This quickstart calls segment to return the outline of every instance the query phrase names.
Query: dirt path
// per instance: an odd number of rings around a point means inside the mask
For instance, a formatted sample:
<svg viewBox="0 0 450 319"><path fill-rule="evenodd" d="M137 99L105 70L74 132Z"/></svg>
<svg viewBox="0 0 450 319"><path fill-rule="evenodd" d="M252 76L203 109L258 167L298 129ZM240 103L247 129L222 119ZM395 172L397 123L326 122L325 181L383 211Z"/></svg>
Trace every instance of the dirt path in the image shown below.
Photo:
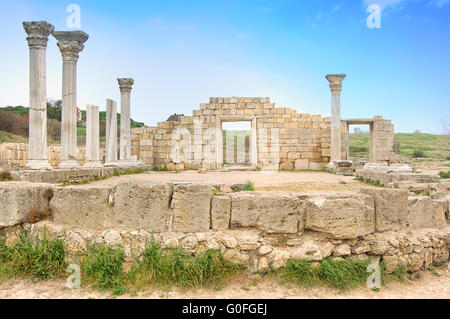
<svg viewBox="0 0 450 319"><path fill-rule="evenodd" d="M358 299L363 298L371 299L394 298L407 299L425 298L450 299L450 267L439 269L440 278L429 272L423 273L420 279L413 281L408 280L402 283L396 282L390 282L378 292L372 291L365 287L358 288L347 293L342 293L322 287L305 289L290 285L281 285L274 280L257 278L248 278L236 280L218 291L208 288L203 288L185 291L177 289L169 290L152 290L135 293L128 293L117 298L135 298L158 299L174 298L181 299L203 299L207 298L218 299L234 299L238 298L245 299L326 299L333 298ZM111 293L102 293L88 288L78 289L67 289L63 280L32 283L26 280L13 280L0 285L0 299L15 298L37 299L41 298L62 299L84 299L93 298L97 299L114 298Z"/></svg>

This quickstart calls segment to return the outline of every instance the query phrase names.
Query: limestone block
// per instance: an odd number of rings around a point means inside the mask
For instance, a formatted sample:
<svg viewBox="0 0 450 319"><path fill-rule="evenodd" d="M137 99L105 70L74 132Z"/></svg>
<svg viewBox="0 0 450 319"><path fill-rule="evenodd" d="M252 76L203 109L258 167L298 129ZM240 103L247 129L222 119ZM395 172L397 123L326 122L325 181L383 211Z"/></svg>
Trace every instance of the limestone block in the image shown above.
<svg viewBox="0 0 450 319"><path fill-rule="evenodd" d="M413 171L412 167L406 164L391 164L388 171L391 172L413 172Z"/></svg>
<svg viewBox="0 0 450 319"><path fill-rule="evenodd" d="M171 208L173 212L173 230L181 232L198 232L205 231L210 229L210 212L212 195L211 186L202 184L187 184L181 183L174 185L173 198L172 196Z"/></svg>
<svg viewBox="0 0 450 319"><path fill-rule="evenodd" d="M369 171L382 172L387 173L389 170L387 163L366 163L363 168L364 171Z"/></svg>
<svg viewBox="0 0 450 319"><path fill-rule="evenodd" d="M375 217L376 215L375 231L380 232L391 230L398 230L405 226L406 226L408 217L408 193L406 190L381 188L361 188L361 193L371 196L374 200L375 206Z"/></svg>
<svg viewBox="0 0 450 319"><path fill-rule="evenodd" d="M444 203L438 201L434 202L431 197L427 196L410 196L408 199L408 226L415 228L442 228L446 226L445 215L445 207Z"/></svg>
<svg viewBox="0 0 450 319"><path fill-rule="evenodd" d="M309 169L309 165L310 163L309 159L297 159L295 162L295 170L305 170Z"/></svg>
<svg viewBox="0 0 450 319"><path fill-rule="evenodd" d="M213 230L226 230L229 228L231 212L231 196L214 196L212 199L211 215L212 227Z"/></svg>
<svg viewBox="0 0 450 319"><path fill-rule="evenodd" d="M303 206L304 202L297 197L293 196L273 195L254 193L239 193L231 195L232 200L231 223L231 227L254 227L259 229L268 233L292 233L303 232L303 227L304 213Z"/></svg>
<svg viewBox="0 0 450 319"><path fill-rule="evenodd" d="M348 238L354 238L373 233L375 228L375 217L374 200L369 195L356 194L352 195L336 194L337 195L320 196L314 197L308 200L305 207L306 219L305 229L308 229L328 234L330 237L343 239Z"/></svg>
<svg viewBox="0 0 450 319"><path fill-rule="evenodd" d="M51 186L44 184L37 184L18 182L7 182L5 183L0 183L0 227L6 227L20 224L26 221L35 222L50 216L50 212L48 209L48 205L53 193Z"/></svg>
<svg viewBox="0 0 450 319"><path fill-rule="evenodd" d="M152 232L163 232L166 228L167 222L169 215L169 211L170 199L172 195L172 185L168 183L158 183L146 181L132 181L121 183L114 187L111 194L112 208L108 213L107 218L107 227L143 229Z"/></svg>
<svg viewBox="0 0 450 319"><path fill-rule="evenodd" d="M50 202L50 207L53 213L54 221L59 224L63 224L82 228L99 229L104 228L106 224L106 219L108 207L109 197L111 193L112 187L98 186L73 186L69 187L56 187L54 190L54 196Z"/></svg>

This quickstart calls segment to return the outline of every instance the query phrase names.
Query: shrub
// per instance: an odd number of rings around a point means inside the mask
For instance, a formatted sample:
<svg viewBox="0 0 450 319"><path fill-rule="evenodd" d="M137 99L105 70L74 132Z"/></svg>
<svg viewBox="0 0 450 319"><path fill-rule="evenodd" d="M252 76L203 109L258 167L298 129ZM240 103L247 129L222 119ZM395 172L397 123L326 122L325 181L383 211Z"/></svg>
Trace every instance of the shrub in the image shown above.
<svg viewBox="0 0 450 319"><path fill-rule="evenodd" d="M7 170L0 170L0 181L11 181L13 179L11 173Z"/></svg>
<svg viewBox="0 0 450 319"><path fill-rule="evenodd" d="M425 155L423 151L421 150L414 150L413 155L412 153L413 158L421 158L425 157Z"/></svg>

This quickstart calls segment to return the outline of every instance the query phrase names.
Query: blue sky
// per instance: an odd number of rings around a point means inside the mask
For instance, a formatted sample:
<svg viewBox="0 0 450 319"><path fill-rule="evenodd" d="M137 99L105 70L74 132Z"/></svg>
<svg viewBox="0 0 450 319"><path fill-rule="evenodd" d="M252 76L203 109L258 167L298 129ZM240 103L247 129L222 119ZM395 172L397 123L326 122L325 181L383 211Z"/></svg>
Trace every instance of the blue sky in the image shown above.
<svg viewBox="0 0 450 319"><path fill-rule="evenodd" d="M132 94L132 117L149 125L165 120L173 112L189 115L212 96L267 96L279 107L290 107L298 111L329 116L331 99L325 75L329 73L347 73L342 92L341 109L342 118L361 118L381 115L393 121L397 132L411 132L418 129L424 132L438 132L441 120L450 121L450 0L334 0L170 1L76 0L62 1L3 0L0 15L0 36L3 45L0 51L0 106L28 104L28 49L21 21L45 20L55 25L56 30L69 30L65 20L70 14L65 11L71 3L81 7L81 29L90 35L78 64L78 103L82 109L87 104L98 104L104 111L106 98L120 99L116 77L134 77L135 85ZM47 96L58 100L61 95L61 77L62 61L55 39L51 37L47 52ZM367 28L367 6L374 3L382 8L380 29Z"/></svg>

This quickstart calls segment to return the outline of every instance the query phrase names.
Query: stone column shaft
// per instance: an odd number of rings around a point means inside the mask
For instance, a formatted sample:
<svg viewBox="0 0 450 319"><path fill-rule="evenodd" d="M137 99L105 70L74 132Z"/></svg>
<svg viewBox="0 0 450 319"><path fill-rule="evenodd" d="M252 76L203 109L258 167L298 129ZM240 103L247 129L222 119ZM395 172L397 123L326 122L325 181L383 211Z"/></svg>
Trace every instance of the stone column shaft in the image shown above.
<svg viewBox="0 0 450 319"><path fill-rule="evenodd" d="M340 104L340 96L342 88L342 82L347 75L341 74L331 74L326 76L326 77L329 82L332 95L331 120L331 158L330 162L333 163L333 161L341 160L341 127Z"/></svg>
<svg viewBox="0 0 450 319"><path fill-rule="evenodd" d="M58 40L58 46L61 52L63 60L62 91L62 100L61 145L61 161L59 167L67 169L78 167L77 158L77 63L80 53L84 47L83 43L88 39L88 35L80 31L75 31L71 32L53 32L54 37Z"/></svg>
<svg viewBox="0 0 450 319"><path fill-rule="evenodd" d="M87 114L86 137L86 160L85 167L96 167L100 168L104 166L101 165L100 158L99 131L99 107L94 105L87 105Z"/></svg>
<svg viewBox="0 0 450 319"><path fill-rule="evenodd" d="M118 157L117 156L117 102L113 101L114 100L107 99L106 114L106 147L105 166L113 164L117 161Z"/></svg>
<svg viewBox="0 0 450 319"><path fill-rule="evenodd" d="M121 93L121 116L120 123L121 121L120 130L120 160L123 164L131 161L131 142L130 103L130 98L132 87L134 80L129 78L119 78L118 80Z"/></svg>
<svg viewBox="0 0 450 319"><path fill-rule="evenodd" d="M49 35L55 28L46 22L40 22L24 22L23 25L25 30L28 35L27 39L29 47L29 59L30 63L29 76L30 93L29 94L29 146L28 161L26 167L30 169L51 169L47 159L47 108L46 104L47 100L46 89L46 49Z"/></svg>

